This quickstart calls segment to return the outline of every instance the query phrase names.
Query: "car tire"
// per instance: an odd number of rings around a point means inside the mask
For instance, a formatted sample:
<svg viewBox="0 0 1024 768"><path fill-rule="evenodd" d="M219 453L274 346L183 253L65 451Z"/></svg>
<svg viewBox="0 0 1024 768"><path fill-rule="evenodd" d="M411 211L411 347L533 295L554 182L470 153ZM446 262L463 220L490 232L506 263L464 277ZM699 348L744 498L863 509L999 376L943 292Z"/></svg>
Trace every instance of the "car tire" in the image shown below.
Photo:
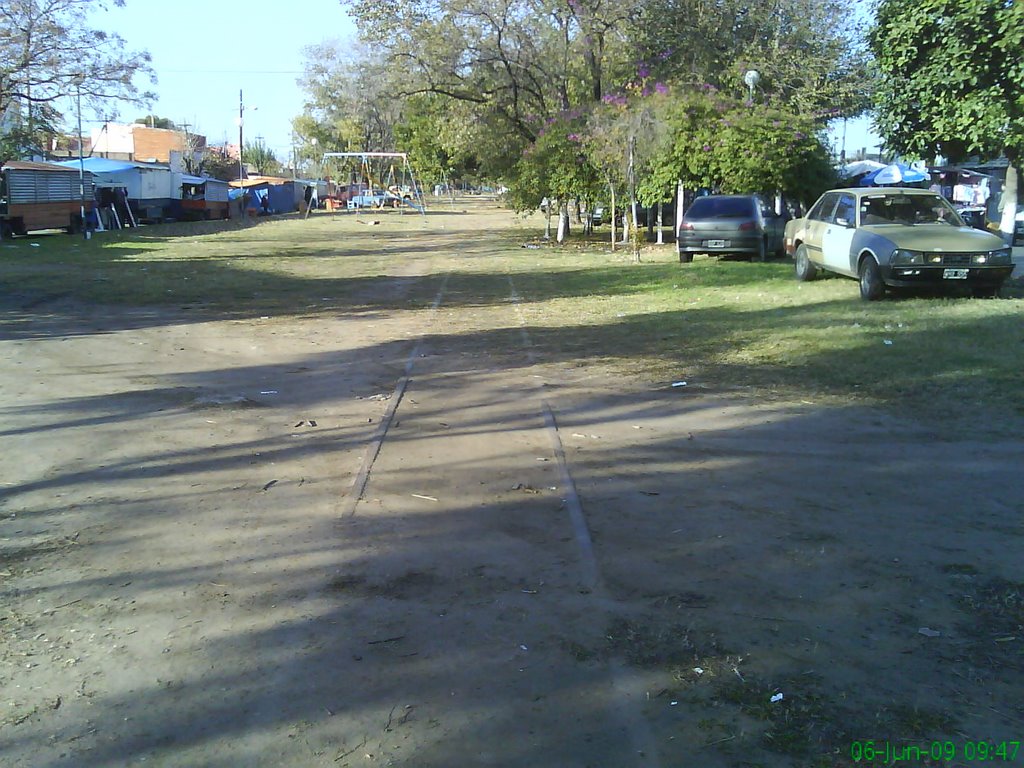
<svg viewBox="0 0 1024 768"><path fill-rule="evenodd" d="M692 263L694 255L693 253L679 251L679 263Z"/></svg>
<svg viewBox="0 0 1024 768"><path fill-rule="evenodd" d="M872 256L866 256L861 262L858 271L860 291L861 298L867 301L876 301L882 298L885 292L885 287L878 264Z"/></svg>
<svg viewBox="0 0 1024 768"><path fill-rule="evenodd" d="M767 258L768 248L767 239L768 238L764 237L759 244L757 255L757 260L761 262L766 262Z"/></svg>
<svg viewBox="0 0 1024 768"><path fill-rule="evenodd" d="M1000 293L1000 286L994 286L976 287L972 289L972 296L975 298L989 299L994 298L998 298Z"/></svg>
<svg viewBox="0 0 1024 768"><path fill-rule="evenodd" d="M817 277L818 271L817 267L810 261L806 246L802 244L796 249L795 260L795 274L798 281L806 282L814 280Z"/></svg>

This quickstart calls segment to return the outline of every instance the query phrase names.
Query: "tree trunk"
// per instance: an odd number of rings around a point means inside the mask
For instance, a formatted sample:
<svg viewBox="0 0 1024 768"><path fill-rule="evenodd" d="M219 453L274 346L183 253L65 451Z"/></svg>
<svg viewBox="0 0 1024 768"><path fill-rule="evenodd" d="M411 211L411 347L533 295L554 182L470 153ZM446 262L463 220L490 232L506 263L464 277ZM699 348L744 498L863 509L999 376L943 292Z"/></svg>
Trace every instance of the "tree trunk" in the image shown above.
<svg viewBox="0 0 1024 768"><path fill-rule="evenodd" d="M681 179L677 181L676 202L677 200L674 230L676 239L678 240L679 230L685 211L685 188Z"/></svg>
<svg viewBox="0 0 1024 768"><path fill-rule="evenodd" d="M1005 181L1002 192L1001 201L1003 206L1000 227L1000 231L1005 241L1012 246L1014 241L1015 222L1020 192L1019 175L1015 164L1011 162L1007 169Z"/></svg>
<svg viewBox="0 0 1024 768"><path fill-rule="evenodd" d="M663 231L663 204L659 201L657 211L657 234L656 243L660 245L664 244Z"/></svg>
<svg viewBox="0 0 1024 768"><path fill-rule="evenodd" d="M544 239L550 242L551 236L551 204L550 199L545 208L546 219L545 222L545 232Z"/></svg>
<svg viewBox="0 0 1024 768"><path fill-rule="evenodd" d="M610 221L611 231L611 250L614 251L616 244L616 197L614 184L609 182L610 195L611 201L610 207L611 215Z"/></svg>
<svg viewBox="0 0 1024 768"><path fill-rule="evenodd" d="M558 205L559 216L556 241L560 244L564 242L566 236L569 230L569 221L568 204L560 199Z"/></svg>

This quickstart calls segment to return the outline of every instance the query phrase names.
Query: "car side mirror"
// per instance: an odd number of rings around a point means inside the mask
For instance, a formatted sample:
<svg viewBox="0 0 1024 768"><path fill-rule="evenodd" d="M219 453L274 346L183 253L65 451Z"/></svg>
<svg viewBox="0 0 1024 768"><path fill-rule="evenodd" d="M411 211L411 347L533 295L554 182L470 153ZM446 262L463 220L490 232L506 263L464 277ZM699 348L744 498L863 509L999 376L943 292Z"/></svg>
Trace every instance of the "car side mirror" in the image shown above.
<svg viewBox="0 0 1024 768"><path fill-rule="evenodd" d="M847 218L843 217L836 217L836 224L843 227L847 227L847 228L851 226L850 222Z"/></svg>

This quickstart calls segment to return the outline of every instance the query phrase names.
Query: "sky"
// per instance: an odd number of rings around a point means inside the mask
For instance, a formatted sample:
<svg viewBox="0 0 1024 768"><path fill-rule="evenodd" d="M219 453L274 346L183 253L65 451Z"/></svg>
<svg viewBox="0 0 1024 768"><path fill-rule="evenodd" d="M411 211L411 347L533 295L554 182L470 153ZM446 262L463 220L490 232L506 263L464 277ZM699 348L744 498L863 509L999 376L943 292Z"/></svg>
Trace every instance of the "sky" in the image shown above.
<svg viewBox="0 0 1024 768"><path fill-rule="evenodd" d="M861 117L845 121L841 120L834 121L829 127L828 139L837 155L845 146L846 156L850 158L856 157L858 152L865 150L868 155L873 155L879 152L879 146L882 141L874 129L870 117Z"/></svg>
<svg viewBox="0 0 1024 768"><path fill-rule="evenodd" d="M129 50L148 50L159 82L151 87L141 77L136 82L140 90L154 90L159 98L148 109L118 102L118 122L130 122L149 114L168 118L179 124L187 123L190 131L204 135L210 144L238 141L239 89L244 95L244 139L247 143L260 137L282 162L291 158L291 119L302 112L304 94L295 81L302 75L304 47L332 39L355 40L357 31L338 0L303 0L299 2L256 0L236 3L213 0L175 0L171 3L148 0L126 0L126 5L95 13L86 21L90 27L119 33ZM102 122L99 116L83 114L84 131L89 133Z"/></svg>

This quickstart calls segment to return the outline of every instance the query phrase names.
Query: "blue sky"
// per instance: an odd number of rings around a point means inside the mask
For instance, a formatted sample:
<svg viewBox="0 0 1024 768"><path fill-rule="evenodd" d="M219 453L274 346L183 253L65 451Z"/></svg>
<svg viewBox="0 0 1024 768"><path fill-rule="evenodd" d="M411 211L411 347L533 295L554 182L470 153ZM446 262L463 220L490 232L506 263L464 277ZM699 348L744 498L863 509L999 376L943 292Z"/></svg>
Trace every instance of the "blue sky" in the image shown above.
<svg viewBox="0 0 1024 768"><path fill-rule="evenodd" d="M845 147L847 157L853 158L864 148L869 155L877 154L881 140L874 130L869 117L862 117L846 121L845 130ZM832 122L829 128L829 140L832 144L837 154L842 150L843 146L844 125L842 120Z"/></svg>
<svg viewBox="0 0 1024 768"><path fill-rule="evenodd" d="M244 90L245 114L244 136L247 142L261 135L280 160L288 160L291 152L291 119L302 111L303 93L295 81L302 73L303 47L332 39L356 39L355 27L338 0L303 0L299 2L256 0L236 3L213 0L174 0L173 4L151 0L126 0L125 8L112 7L87 19L90 27L119 33L130 50L148 49L159 82L153 88L140 81L141 90L154 90L159 97L150 109L118 104L119 121L130 122L149 113L190 125L190 130L205 135L209 143L237 142L239 89ZM99 123L95 115L83 115L86 131Z"/></svg>

